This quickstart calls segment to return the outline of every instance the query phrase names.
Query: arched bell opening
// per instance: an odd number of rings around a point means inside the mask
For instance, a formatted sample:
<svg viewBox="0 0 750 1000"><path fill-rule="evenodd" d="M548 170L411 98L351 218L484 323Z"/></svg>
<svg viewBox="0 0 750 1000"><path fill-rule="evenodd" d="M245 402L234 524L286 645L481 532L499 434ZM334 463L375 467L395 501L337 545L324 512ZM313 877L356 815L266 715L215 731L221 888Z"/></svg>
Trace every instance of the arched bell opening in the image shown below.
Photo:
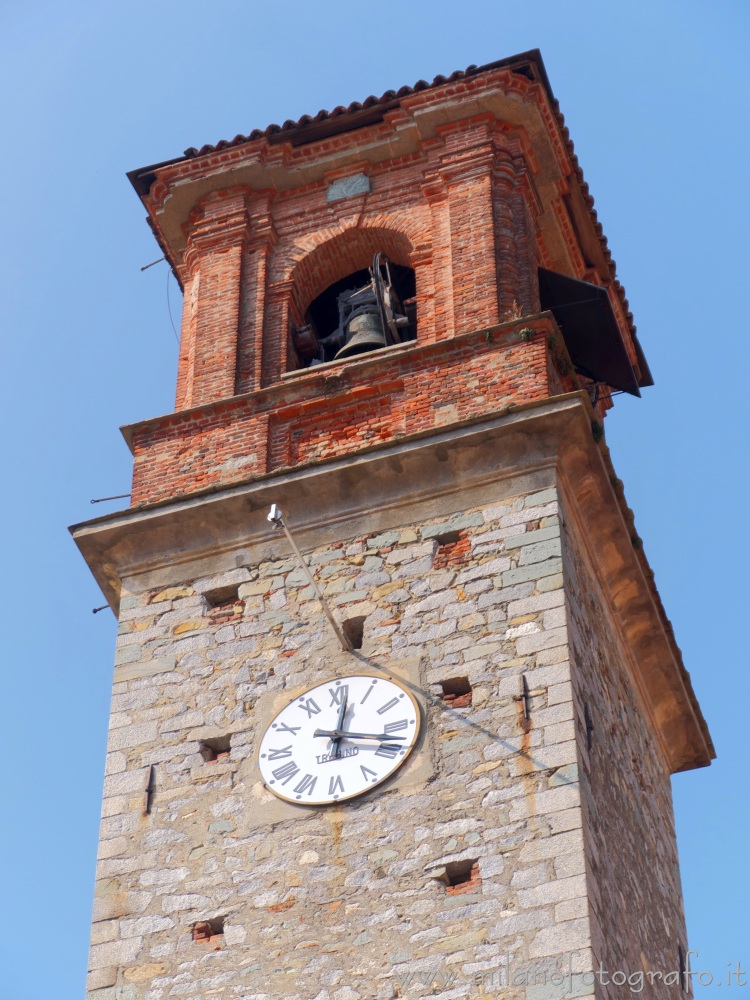
<svg viewBox="0 0 750 1000"><path fill-rule="evenodd" d="M417 308L415 272L412 268L391 262L381 250L374 255L371 267L357 270L334 282L313 300L307 308L303 322L292 330L292 344L297 361L296 368L306 368L334 361L344 360L397 344L417 340Z"/></svg>

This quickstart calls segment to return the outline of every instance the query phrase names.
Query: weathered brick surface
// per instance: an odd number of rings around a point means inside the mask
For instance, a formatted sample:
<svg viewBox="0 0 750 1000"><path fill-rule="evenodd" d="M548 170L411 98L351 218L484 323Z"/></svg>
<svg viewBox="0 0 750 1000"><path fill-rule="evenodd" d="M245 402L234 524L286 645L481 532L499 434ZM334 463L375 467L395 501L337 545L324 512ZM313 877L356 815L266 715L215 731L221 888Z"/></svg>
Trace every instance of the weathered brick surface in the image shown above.
<svg viewBox="0 0 750 1000"><path fill-rule="evenodd" d="M148 421L132 428L134 467L132 505L154 502L207 489L234 484L276 469L346 454L405 435L427 431L461 421L486 417L512 405L542 399L564 388L572 388L572 382L558 371L567 364L562 342L551 319L520 321L432 345L416 346L303 375L291 382L245 396L215 402L202 408Z"/></svg>
<svg viewBox="0 0 750 1000"><path fill-rule="evenodd" d="M580 246L581 235L569 212L572 154L544 87L522 75L501 68L404 96L380 121L312 143L271 142L265 138L158 168L144 203L185 289L175 424L161 421L135 431L134 505L249 479L281 466L347 453L399 434L447 423L508 405L566 392L573 386L571 366L549 364L543 374L535 342L520 353L470 348L458 363L449 355L416 355L404 366L384 358L381 369L361 381L342 370L311 376L309 396L280 388L281 377L298 365L290 333L303 322L311 302L335 282L370 265L377 250L415 272L418 346L438 344L539 312L538 263L608 286L632 363L638 364L619 290L602 258L594 268ZM366 174L368 190L329 202L327 195L331 182ZM330 423L305 406L315 394L328 405ZM339 376L359 393L340 392L334 383ZM601 416L611 404L606 393L597 405ZM269 397L250 395L275 387Z"/></svg>
<svg viewBox="0 0 750 1000"><path fill-rule="evenodd" d="M527 178L529 168L523 133L489 113L473 114L472 94L525 90L544 102L542 91L515 80L506 72L467 82L457 90L451 87L428 97L416 95L403 103L409 117L458 96L467 102L466 113L422 140L406 139L404 118L394 113L388 122L315 144L314 153L304 147L284 151L285 183L279 184L274 162L280 154L264 141L224 156L225 167L262 162L268 173L262 190L234 185L200 198L189 215L186 246L177 252L178 269L192 303L184 318L177 401L180 408L271 384L294 363L289 353L289 324L299 323L311 301L338 279L371 264L375 251L384 250L394 262L415 268L420 338L427 342L497 323L509 311L535 312L537 305L533 218L539 210ZM157 216L168 190L202 169L214 170L209 158L162 168L146 205ZM370 175L370 192L331 202L326 198L330 180L357 172L357 168ZM325 165L325 177L290 185L288 178L304 178L312 158ZM405 151L384 156L377 147L392 134ZM238 350L216 353L216 344L239 336Z"/></svg>

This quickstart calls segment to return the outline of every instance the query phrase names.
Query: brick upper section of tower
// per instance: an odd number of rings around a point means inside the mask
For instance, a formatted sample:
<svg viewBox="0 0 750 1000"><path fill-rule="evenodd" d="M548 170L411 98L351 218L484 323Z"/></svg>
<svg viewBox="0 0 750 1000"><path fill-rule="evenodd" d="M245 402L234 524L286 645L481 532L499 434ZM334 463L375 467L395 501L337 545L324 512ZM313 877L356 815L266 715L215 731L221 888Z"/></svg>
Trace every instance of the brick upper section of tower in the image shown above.
<svg viewBox="0 0 750 1000"><path fill-rule="evenodd" d="M473 421L583 387L553 316L540 310L539 267L598 286L606 293L627 358L640 385L649 379L623 293L538 52L533 52L355 105L218 144L130 175L148 211L152 228L183 288L184 302L175 412L124 429L135 458L132 505L152 504L241 483L287 467L333 459L456 423ZM378 251L403 273L413 275L416 336L402 344L305 368L295 347L294 333L310 323L310 306L332 286L371 266ZM609 404L605 393L596 402L600 417Z"/></svg>

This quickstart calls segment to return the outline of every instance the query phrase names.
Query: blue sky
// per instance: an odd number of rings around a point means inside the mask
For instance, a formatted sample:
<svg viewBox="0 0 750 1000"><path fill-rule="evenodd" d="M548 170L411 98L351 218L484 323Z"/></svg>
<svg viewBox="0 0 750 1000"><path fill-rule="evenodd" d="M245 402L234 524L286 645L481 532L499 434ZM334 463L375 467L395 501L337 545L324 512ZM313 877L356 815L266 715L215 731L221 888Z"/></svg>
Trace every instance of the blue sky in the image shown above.
<svg viewBox="0 0 750 1000"><path fill-rule="evenodd" d="M748 591L746 385L750 351L746 317L749 146L747 54L750 8L743 0L591 2L421 2L260 4L235 1L32 1L0 8L3 231L0 276L3 311L3 462L2 657L5 760L0 835L2 911L0 1000L66 1000L83 996L115 630L111 613L90 614L103 599L66 532L66 525L118 508L118 503L90 505L89 499L129 492L131 459L117 426L172 409L177 352L166 296L179 328L180 292L162 263L141 274L140 267L161 256L124 172L204 144L466 67L540 47L593 195L656 382L639 400L621 396L607 421L607 439L720 756L711 768L675 776L674 789L690 944L700 954L695 966L725 977L729 961L748 967L748 684L746 603Z"/></svg>

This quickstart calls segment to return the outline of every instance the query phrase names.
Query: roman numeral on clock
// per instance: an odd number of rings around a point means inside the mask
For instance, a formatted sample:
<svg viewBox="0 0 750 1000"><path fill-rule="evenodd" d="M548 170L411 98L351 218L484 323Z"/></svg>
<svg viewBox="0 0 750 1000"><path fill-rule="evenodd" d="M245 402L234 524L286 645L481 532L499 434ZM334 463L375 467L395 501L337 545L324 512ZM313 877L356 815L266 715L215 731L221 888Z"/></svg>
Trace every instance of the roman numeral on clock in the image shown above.
<svg viewBox="0 0 750 1000"><path fill-rule="evenodd" d="M365 766L360 764L360 769L365 780L368 780L370 776L374 779L378 777L377 773L373 771Z"/></svg>
<svg viewBox="0 0 750 1000"><path fill-rule="evenodd" d="M268 753L268 757L269 761L281 759L292 756L291 745L287 747L276 749L269 748Z"/></svg>
<svg viewBox="0 0 750 1000"><path fill-rule="evenodd" d="M277 730L279 733L283 732L287 732L295 736L300 731L301 727L292 727L283 722L278 724Z"/></svg>
<svg viewBox="0 0 750 1000"><path fill-rule="evenodd" d="M313 699L310 698L302 700L298 703L299 707L306 711L308 718L312 718L312 716L318 714L321 709Z"/></svg>
<svg viewBox="0 0 750 1000"><path fill-rule="evenodd" d="M318 778L307 773L294 788L294 792L300 795L306 791L311 796Z"/></svg>
<svg viewBox="0 0 750 1000"><path fill-rule="evenodd" d="M348 699L348 685L341 685L340 687L328 689L331 696L331 700L329 708L335 704L340 705L343 703L344 699Z"/></svg>
<svg viewBox="0 0 750 1000"><path fill-rule="evenodd" d="M377 709L377 713L381 715L385 713L397 705L399 700L399 699L395 697L390 700Z"/></svg>
<svg viewBox="0 0 750 1000"><path fill-rule="evenodd" d="M335 795L338 789L342 794L345 791L342 779L340 775L330 778L329 787L329 795Z"/></svg>
<svg viewBox="0 0 750 1000"><path fill-rule="evenodd" d="M399 745L389 744L381 744L375 753L375 756L385 757L386 758L391 759L395 758L401 748Z"/></svg>
<svg viewBox="0 0 750 1000"><path fill-rule="evenodd" d="M384 725L384 732L388 734L394 733L408 728L408 721L406 719L396 722L391 722Z"/></svg>
<svg viewBox="0 0 750 1000"><path fill-rule="evenodd" d="M287 784L289 780L299 773L300 769L292 760L272 772L275 779L282 784Z"/></svg>

